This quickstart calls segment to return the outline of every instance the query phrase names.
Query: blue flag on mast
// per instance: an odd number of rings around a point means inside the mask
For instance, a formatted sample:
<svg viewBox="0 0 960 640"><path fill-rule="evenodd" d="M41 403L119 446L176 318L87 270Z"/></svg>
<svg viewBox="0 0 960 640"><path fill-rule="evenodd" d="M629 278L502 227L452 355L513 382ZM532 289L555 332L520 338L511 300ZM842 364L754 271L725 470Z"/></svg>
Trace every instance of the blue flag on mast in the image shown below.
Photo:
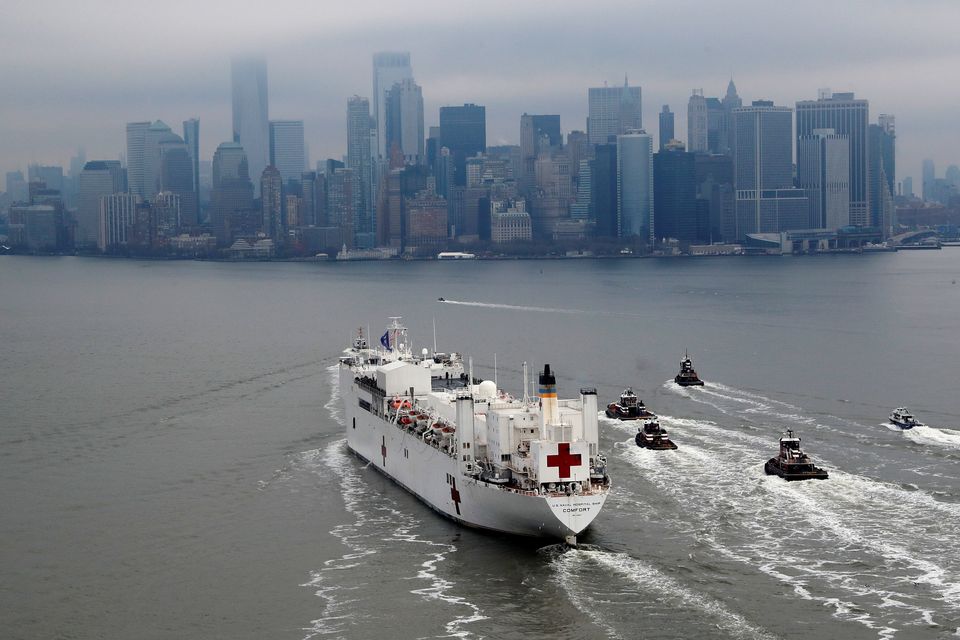
<svg viewBox="0 0 960 640"><path fill-rule="evenodd" d="M380 343L388 350L392 350L390 344L390 340L389 331L387 331L380 337Z"/></svg>

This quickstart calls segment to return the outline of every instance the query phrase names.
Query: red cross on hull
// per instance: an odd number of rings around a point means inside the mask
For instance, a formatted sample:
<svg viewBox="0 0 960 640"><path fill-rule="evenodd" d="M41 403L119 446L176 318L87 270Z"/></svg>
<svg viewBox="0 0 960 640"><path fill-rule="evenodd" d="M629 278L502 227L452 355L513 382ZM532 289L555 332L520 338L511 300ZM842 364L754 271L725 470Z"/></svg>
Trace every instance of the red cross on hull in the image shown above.
<svg viewBox="0 0 960 640"><path fill-rule="evenodd" d="M581 454L570 454L570 443L558 443L558 455L547 455L547 467L557 467L559 478L563 479L571 477L571 468L580 466L582 457Z"/></svg>
<svg viewBox="0 0 960 640"><path fill-rule="evenodd" d="M461 499L460 493L456 487L456 479L454 478L452 483L451 490L451 499L454 501L457 515L461 515L460 509L460 505Z"/></svg>

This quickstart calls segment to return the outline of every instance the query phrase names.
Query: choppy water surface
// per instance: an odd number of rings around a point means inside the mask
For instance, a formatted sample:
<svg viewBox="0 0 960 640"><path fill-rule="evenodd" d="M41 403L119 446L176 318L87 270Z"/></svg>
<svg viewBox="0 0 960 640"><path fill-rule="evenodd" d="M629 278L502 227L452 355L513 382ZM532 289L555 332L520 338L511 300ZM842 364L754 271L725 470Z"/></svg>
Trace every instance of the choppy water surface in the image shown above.
<svg viewBox="0 0 960 640"><path fill-rule="evenodd" d="M239 265L0 257L3 418L0 422L0 570L0 623L7 637L100 637L367 638L389 633L400 638L960 638L960 410L954 393L960 361L960 249L890 255L761 259ZM335 358L358 325L376 336L389 315L402 315L418 345L432 346L435 319L438 347L472 355L478 375L492 377L496 351L500 386L519 391L521 363L554 365L561 397L595 385L606 402L631 385L660 417L680 449L659 453L634 446L635 426L601 418L601 437L616 485L604 511L576 549L465 530L447 522L348 453L343 436ZM762 473L786 428L794 429L831 479L790 484ZM707 385L680 389L670 380L686 348ZM886 423L888 411L905 403L927 426L904 432Z"/></svg>

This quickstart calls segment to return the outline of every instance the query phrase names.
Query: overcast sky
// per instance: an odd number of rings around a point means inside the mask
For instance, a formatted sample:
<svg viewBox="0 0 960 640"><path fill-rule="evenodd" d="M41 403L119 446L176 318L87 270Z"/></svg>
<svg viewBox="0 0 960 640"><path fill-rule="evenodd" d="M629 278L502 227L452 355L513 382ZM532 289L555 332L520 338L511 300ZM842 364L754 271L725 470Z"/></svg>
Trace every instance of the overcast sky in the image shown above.
<svg viewBox="0 0 960 640"><path fill-rule="evenodd" d="M766 0L690 1L603 0L570 2L413 0L388 2L311 0L113 1L2 0L0 32L0 173L25 167L30 162L65 165L81 146L89 159L117 158L125 149L125 122L162 119L178 132L184 118L200 118L202 157L208 161L217 145L231 137L230 55L246 51L263 52L268 58L270 118L304 120L311 162L345 154L346 99L354 94L370 97L372 53L383 50L410 51L415 79L424 89L426 127L437 124L439 106L472 102L487 106L487 144L518 143L520 113L560 113L563 132L585 128L587 87L628 80L642 87L644 126L656 135L659 106L667 102L676 113L678 138L686 139L686 104L692 88L703 88L706 96L722 96L731 73L745 103L762 97L792 107L797 100L815 98L821 86L869 99L872 123L881 112L897 115L898 180L912 174L918 192L921 159L933 157L940 177L949 164L960 164L960 0L813 0L786 2Z"/></svg>

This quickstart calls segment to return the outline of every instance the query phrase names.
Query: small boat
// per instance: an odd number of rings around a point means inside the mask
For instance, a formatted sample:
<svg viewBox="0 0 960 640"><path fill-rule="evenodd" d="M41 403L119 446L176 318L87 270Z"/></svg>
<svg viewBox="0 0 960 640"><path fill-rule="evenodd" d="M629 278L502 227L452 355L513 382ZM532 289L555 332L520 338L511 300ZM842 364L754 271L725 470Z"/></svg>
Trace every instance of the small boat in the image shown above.
<svg viewBox="0 0 960 640"><path fill-rule="evenodd" d="M893 410L889 416L890 422L903 429L910 429L917 426L925 426L914 418L915 417L905 408L901 407Z"/></svg>
<svg viewBox="0 0 960 640"><path fill-rule="evenodd" d="M686 351L684 357L680 363L680 371L675 377L675 382L681 386L701 386L705 383L699 378L697 373L693 367L692 362Z"/></svg>
<svg viewBox="0 0 960 640"><path fill-rule="evenodd" d="M445 298L444 297L440 297L439 296L438 301L445 302Z"/></svg>
<svg viewBox="0 0 960 640"><path fill-rule="evenodd" d="M815 466L810 458L800 449L800 438L791 430L787 430L786 434L779 439L780 450L778 456L770 459L765 463L764 470L767 475L776 475L789 481L812 479L828 479L828 473L823 469Z"/></svg>
<svg viewBox="0 0 960 640"><path fill-rule="evenodd" d="M677 445L670 440L666 430L662 428L656 419L645 420L639 428L635 440L638 447L656 450L665 450L678 449Z"/></svg>
<svg viewBox="0 0 960 640"><path fill-rule="evenodd" d="M621 393L619 402L608 404L605 412L607 417L622 420L635 420L643 418L655 418L656 416L646 408L642 400L640 400L630 387Z"/></svg>

